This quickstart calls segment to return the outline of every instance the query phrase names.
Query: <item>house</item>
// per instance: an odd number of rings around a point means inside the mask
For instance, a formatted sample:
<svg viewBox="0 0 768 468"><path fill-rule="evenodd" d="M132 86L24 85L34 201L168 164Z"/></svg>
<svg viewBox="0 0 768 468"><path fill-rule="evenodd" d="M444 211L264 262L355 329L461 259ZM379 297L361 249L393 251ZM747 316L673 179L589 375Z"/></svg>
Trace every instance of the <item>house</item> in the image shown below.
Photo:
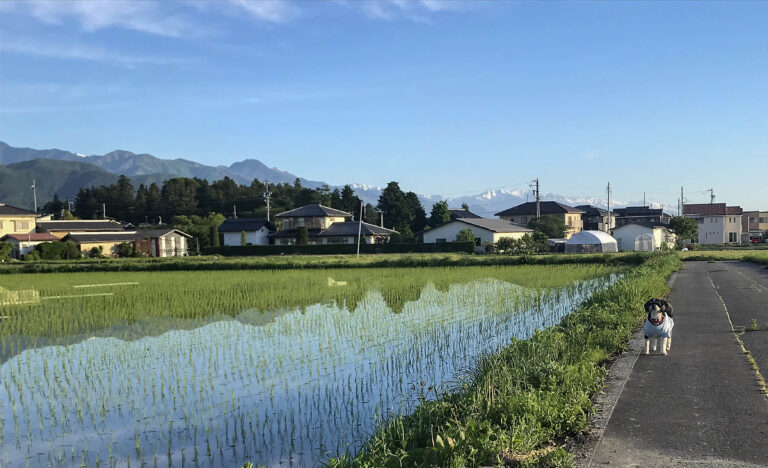
<svg viewBox="0 0 768 468"><path fill-rule="evenodd" d="M135 231L115 231L113 232L74 232L66 235L60 240L73 242L84 255L89 255L93 249L100 249L102 255L109 257L117 257L117 246L122 243L133 243L137 238Z"/></svg>
<svg viewBox="0 0 768 468"><path fill-rule="evenodd" d="M228 246L238 246L242 244L242 233L245 232L246 239L245 240L246 244L255 245L269 245L269 233L275 230L266 219L254 218L237 218L235 219L228 219L218 227L218 232L223 233L223 245Z"/></svg>
<svg viewBox="0 0 768 468"><path fill-rule="evenodd" d="M740 243L742 236L742 218L743 210L738 206L728 206L724 203L711 203L707 204L683 204L683 216L694 219L698 222L698 243L705 244L727 244Z"/></svg>
<svg viewBox="0 0 768 468"><path fill-rule="evenodd" d="M60 240L57 237L47 233L33 233L19 234L7 234L1 237L0 238L0 242L7 242L13 245L13 249L10 254L11 258L21 259L23 255L25 255L31 251L39 244L46 242L54 242Z"/></svg>
<svg viewBox="0 0 768 468"><path fill-rule="evenodd" d="M87 233L110 232L117 232L126 231L126 226L116 221L110 220L47 220L37 222L37 231L43 233L49 233L61 239L71 233Z"/></svg>
<svg viewBox="0 0 768 468"><path fill-rule="evenodd" d="M473 218L458 218L432 229L425 231L423 234L424 243L438 243L455 241L459 232L465 229L470 229L474 235L475 247L477 251L482 251L486 242L495 243L500 239L507 238L520 239L526 234L532 235L534 231L528 227L501 219Z"/></svg>
<svg viewBox="0 0 768 468"><path fill-rule="evenodd" d="M326 229L320 232L318 236L321 244L356 244L359 231L362 238L361 241L368 244L381 244L388 243L391 235L396 233L396 231L388 229L368 223L355 221L347 222L336 222Z"/></svg>
<svg viewBox="0 0 768 468"><path fill-rule="evenodd" d="M124 243L129 243L133 245L135 250L147 256L158 257L181 256L189 255L189 240L192 236L176 229L161 229L159 230L98 232L84 233L78 232L68 234L60 240L74 242L83 254L88 255L94 248L101 249L101 254L108 257L117 257L117 245Z"/></svg>
<svg viewBox="0 0 768 468"><path fill-rule="evenodd" d="M35 232L38 215L31 211L0 203L0 236L8 234L23 234Z"/></svg>
<svg viewBox="0 0 768 468"><path fill-rule="evenodd" d="M744 211L742 217L742 242L748 243L755 239L759 242L764 242L766 239L766 232L768 232L768 211Z"/></svg>
<svg viewBox="0 0 768 468"><path fill-rule="evenodd" d="M585 211L582 215L583 230L594 230L608 232L616 226L615 217L609 215L609 211L592 205L578 205L575 208Z"/></svg>
<svg viewBox="0 0 768 468"><path fill-rule="evenodd" d="M468 209L449 209L450 215L450 219L453 220L461 218L473 218L478 219L482 217L469 211Z"/></svg>
<svg viewBox="0 0 768 468"><path fill-rule="evenodd" d="M316 204L310 204L291 210L276 215L278 225L277 230L268 235L273 243L283 245L291 245L296 243L297 235L297 228L302 226L307 228L309 237L308 244L323 244L320 233L330 227L333 223L351 221L353 216L350 213Z"/></svg>
<svg viewBox="0 0 768 468"><path fill-rule="evenodd" d="M655 225L668 225L671 217L668 214L664 213L662 208L656 209L645 206L618 208L613 211L615 218L615 227L619 227L628 224Z"/></svg>
<svg viewBox="0 0 768 468"><path fill-rule="evenodd" d="M619 251L655 251L674 247L674 235L670 233L665 225L661 225L630 223L613 229L613 236L617 242Z"/></svg>
<svg viewBox="0 0 768 468"><path fill-rule="evenodd" d="M161 229L157 230L145 230L139 231L134 234L134 245L137 252L142 253L148 256L159 257L184 256L189 255L189 241L193 236L176 229Z"/></svg>
<svg viewBox="0 0 768 468"><path fill-rule="evenodd" d="M582 216L585 212L583 210L552 201L543 201L539 203L539 212L541 216L550 215L554 215L563 221L567 228L565 239L569 238L576 233L583 230L583 225ZM529 222L537 216L537 202L527 202L495 214L504 220L527 227Z"/></svg>
<svg viewBox="0 0 768 468"><path fill-rule="evenodd" d="M618 252L617 241L611 235L601 231L591 230L585 230L575 234L566 241L565 250L566 253L601 253Z"/></svg>

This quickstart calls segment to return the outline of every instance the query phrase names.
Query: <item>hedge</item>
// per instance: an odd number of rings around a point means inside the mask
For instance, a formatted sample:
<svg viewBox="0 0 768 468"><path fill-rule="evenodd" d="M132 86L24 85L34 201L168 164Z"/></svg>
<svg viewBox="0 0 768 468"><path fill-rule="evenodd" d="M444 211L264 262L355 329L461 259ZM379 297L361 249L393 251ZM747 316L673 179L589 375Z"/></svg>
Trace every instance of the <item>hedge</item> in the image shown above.
<svg viewBox="0 0 768 468"><path fill-rule="evenodd" d="M237 256L258 256L304 254L320 255L343 254L355 254L358 246L349 244L329 244L327 245L262 245L207 247L201 249L202 253L206 255ZM367 254L412 253L455 252L473 253L475 249L474 242L449 242L447 243L429 243L417 244L413 243L365 244L360 244L360 253Z"/></svg>

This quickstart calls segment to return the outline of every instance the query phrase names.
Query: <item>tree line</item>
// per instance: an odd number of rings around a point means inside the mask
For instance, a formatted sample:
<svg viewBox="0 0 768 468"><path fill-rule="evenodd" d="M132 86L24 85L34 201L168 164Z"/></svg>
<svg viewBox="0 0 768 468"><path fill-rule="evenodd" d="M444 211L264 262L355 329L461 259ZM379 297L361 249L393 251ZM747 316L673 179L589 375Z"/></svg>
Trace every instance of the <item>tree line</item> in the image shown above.
<svg viewBox="0 0 768 468"><path fill-rule="evenodd" d="M361 200L349 185L332 189L326 185L318 188L303 187L298 179L294 183L268 184L255 179L248 185L242 185L227 177L210 183L206 179L180 177L166 180L161 185L155 184L134 186L127 176L121 175L113 185L80 188L72 205L56 197L43 206L42 211L58 218L102 219L106 218L134 224L171 225L194 235L198 231L203 245L214 245L213 234L207 232L210 227L216 227L229 217L267 218L267 192L270 200L270 221L274 221L276 214L309 204L317 203L347 212L360 219ZM438 202L432 208L431 217L427 215L416 194L412 191L404 192L394 180L384 188L375 206L370 203L363 204L363 221L398 231L394 241L405 242L413 241L414 234L451 220L447 202Z"/></svg>

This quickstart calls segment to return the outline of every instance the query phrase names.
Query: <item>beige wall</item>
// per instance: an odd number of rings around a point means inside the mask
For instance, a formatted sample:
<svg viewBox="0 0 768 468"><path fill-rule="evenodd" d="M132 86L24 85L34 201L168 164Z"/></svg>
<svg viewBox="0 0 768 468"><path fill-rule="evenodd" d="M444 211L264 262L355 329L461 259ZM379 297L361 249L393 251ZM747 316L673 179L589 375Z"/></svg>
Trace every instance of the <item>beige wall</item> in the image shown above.
<svg viewBox="0 0 768 468"><path fill-rule="evenodd" d="M509 238L518 240L525 236L525 234L529 234L530 236L530 233L494 233L493 236L493 243L494 243L503 238Z"/></svg>
<svg viewBox="0 0 768 468"><path fill-rule="evenodd" d="M282 230L295 229L296 227L305 226L309 229L326 229L336 222L345 222L345 217L297 217L293 218L284 218L282 226Z"/></svg>
<svg viewBox="0 0 768 468"><path fill-rule="evenodd" d="M0 237L1 237L7 234L14 234L35 232L36 226L36 215L30 215L26 216L20 215L13 216L7 215L9 216L0 216Z"/></svg>
<svg viewBox="0 0 768 468"><path fill-rule="evenodd" d="M97 247L102 246L102 255L109 257L116 257L116 246L121 243L126 241L121 241L119 242L102 242L82 243L78 245L78 246L83 254L88 255L93 247Z"/></svg>

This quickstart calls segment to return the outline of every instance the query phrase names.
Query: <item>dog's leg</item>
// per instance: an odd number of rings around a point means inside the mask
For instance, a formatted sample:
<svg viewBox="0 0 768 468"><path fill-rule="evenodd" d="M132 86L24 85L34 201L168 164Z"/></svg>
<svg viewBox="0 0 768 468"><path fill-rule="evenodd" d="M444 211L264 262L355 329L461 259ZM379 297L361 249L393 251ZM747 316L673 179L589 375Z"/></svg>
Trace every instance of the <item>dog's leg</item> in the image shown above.
<svg viewBox="0 0 768 468"><path fill-rule="evenodd" d="M651 340L652 342L651 349L654 353L655 352L657 351L657 347L659 339L658 337L652 337Z"/></svg>
<svg viewBox="0 0 768 468"><path fill-rule="evenodd" d="M661 342L661 352L663 355L667 355L667 353L668 347L667 349L668 342L668 338L664 337L665 338L660 338Z"/></svg>
<svg viewBox="0 0 768 468"><path fill-rule="evenodd" d="M671 330L667 339L666 349L668 352L671 348L672 336Z"/></svg>
<svg viewBox="0 0 768 468"><path fill-rule="evenodd" d="M645 353L646 355L650 354L649 348L650 346L650 340L648 336L645 336Z"/></svg>

